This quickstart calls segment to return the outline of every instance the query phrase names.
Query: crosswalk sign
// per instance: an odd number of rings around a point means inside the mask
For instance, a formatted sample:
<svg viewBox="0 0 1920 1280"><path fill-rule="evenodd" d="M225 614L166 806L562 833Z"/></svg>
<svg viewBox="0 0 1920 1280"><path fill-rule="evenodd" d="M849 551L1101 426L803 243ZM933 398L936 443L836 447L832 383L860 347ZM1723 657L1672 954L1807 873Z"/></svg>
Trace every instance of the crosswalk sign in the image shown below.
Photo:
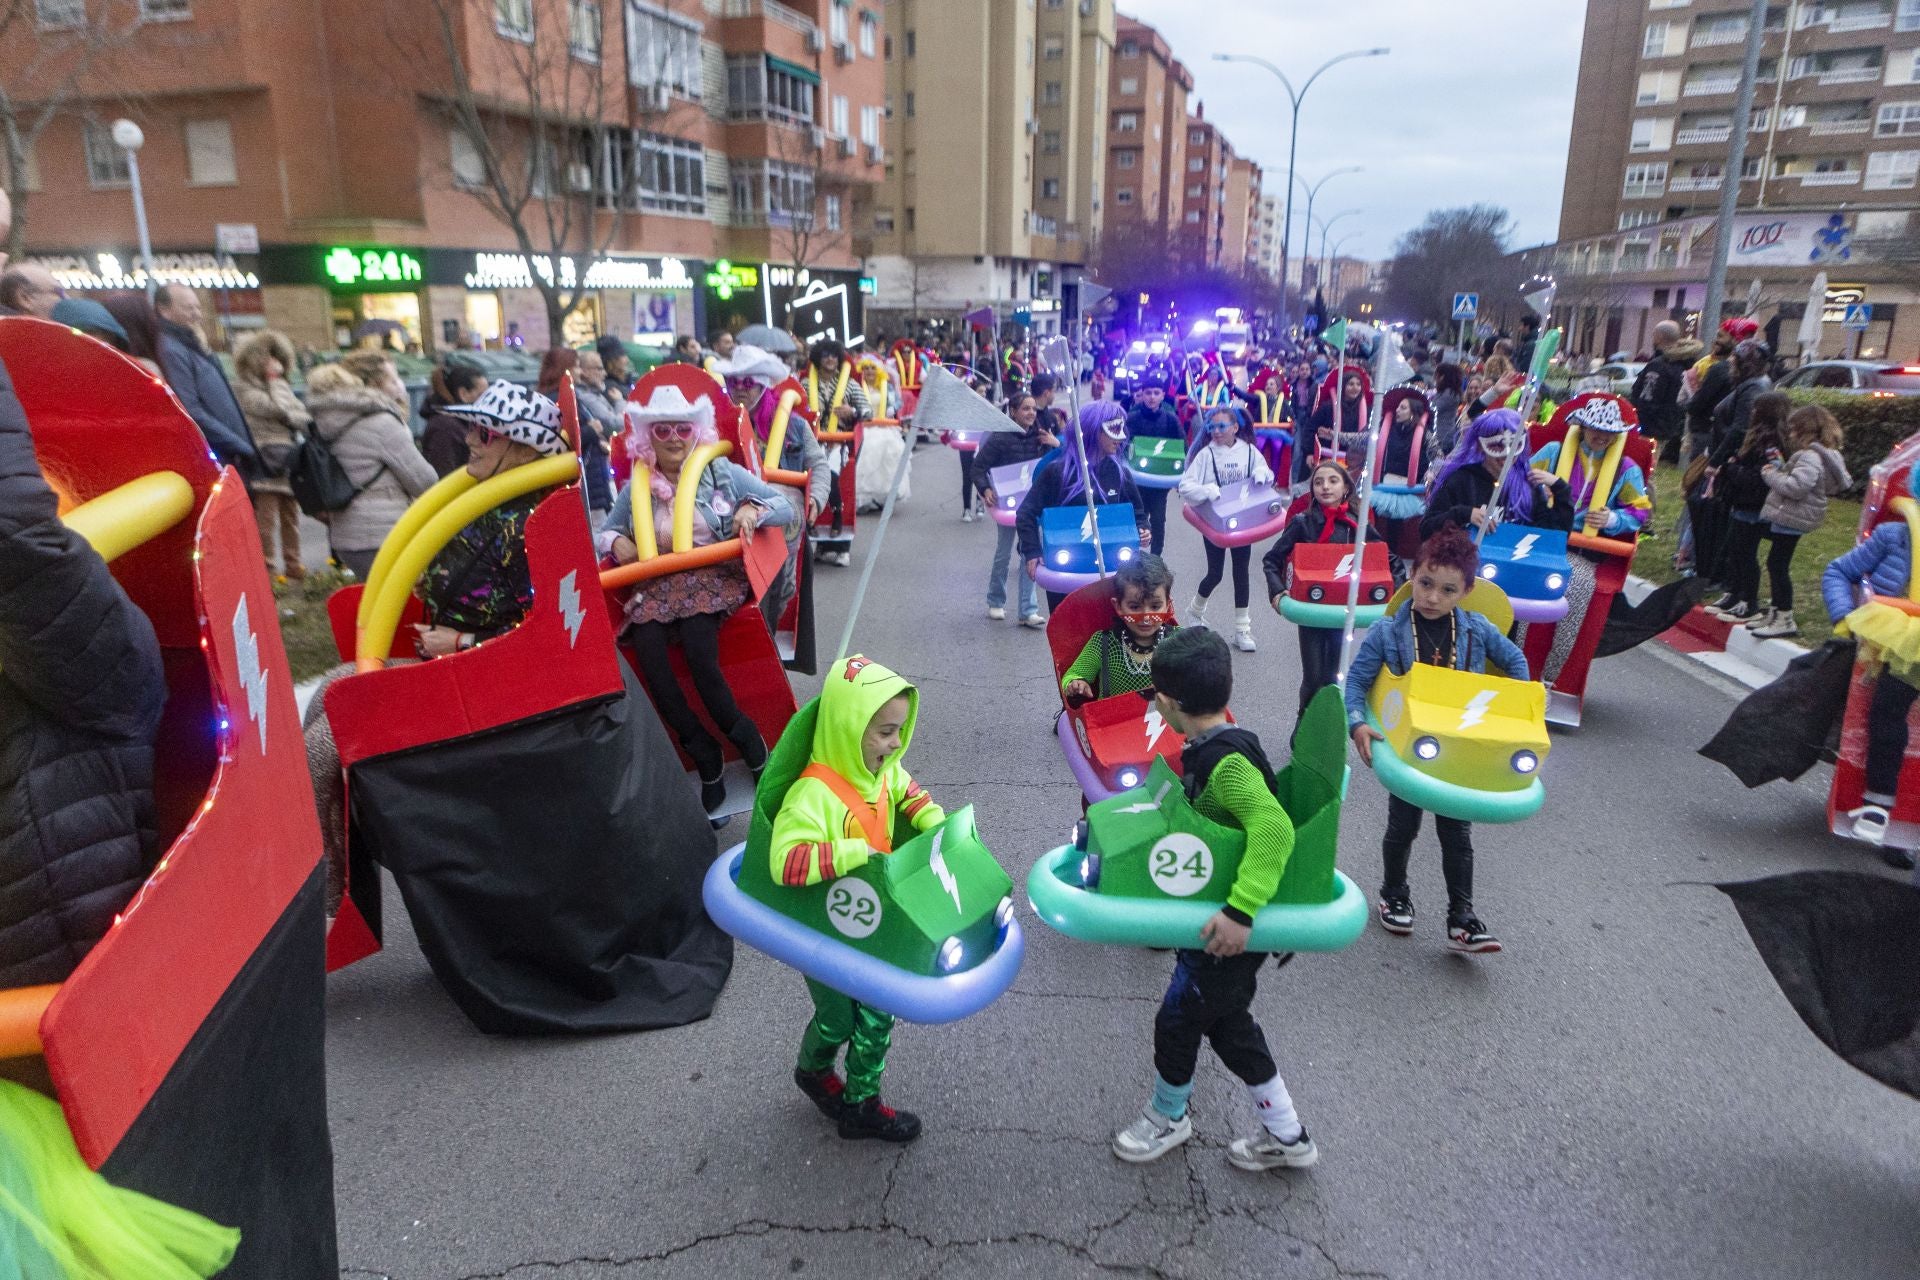
<svg viewBox="0 0 1920 1280"><path fill-rule="evenodd" d="M1872 305L1865 303L1852 303L1846 305L1843 321L1843 328L1847 330L1864 331L1872 321Z"/></svg>
<svg viewBox="0 0 1920 1280"><path fill-rule="evenodd" d="M1471 320L1477 316L1478 302L1478 293L1464 292L1453 294L1452 319L1457 320Z"/></svg>

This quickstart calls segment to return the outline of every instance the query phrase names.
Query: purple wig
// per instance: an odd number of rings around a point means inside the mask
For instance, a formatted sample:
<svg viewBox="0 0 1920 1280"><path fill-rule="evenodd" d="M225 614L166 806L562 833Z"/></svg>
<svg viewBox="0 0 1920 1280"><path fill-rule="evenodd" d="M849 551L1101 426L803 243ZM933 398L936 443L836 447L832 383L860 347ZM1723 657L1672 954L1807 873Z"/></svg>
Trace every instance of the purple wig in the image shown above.
<svg viewBox="0 0 1920 1280"><path fill-rule="evenodd" d="M1089 401L1081 406L1078 416L1078 426L1088 465L1097 468L1100 457L1100 436L1105 425L1115 421L1124 421L1127 412L1115 401ZM1062 448L1061 497L1062 504L1069 503L1082 496L1086 479L1081 468L1081 450L1069 441Z"/></svg>
<svg viewBox="0 0 1920 1280"><path fill-rule="evenodd" d="M1520 414L1513 410L1501 408L1486 411L1463 428L1454 450L1442 464L1435 476L1430 494L1439 492L1455 472L1463 468L1482 465L1488 456L1482 443L1487 437L1520 433L1524 438L1525 430ZM1505 482L1495 500L1506 515L1523 523L1531 519L1533 494L1526 457L1520 457L1508 469Z"/></svg>

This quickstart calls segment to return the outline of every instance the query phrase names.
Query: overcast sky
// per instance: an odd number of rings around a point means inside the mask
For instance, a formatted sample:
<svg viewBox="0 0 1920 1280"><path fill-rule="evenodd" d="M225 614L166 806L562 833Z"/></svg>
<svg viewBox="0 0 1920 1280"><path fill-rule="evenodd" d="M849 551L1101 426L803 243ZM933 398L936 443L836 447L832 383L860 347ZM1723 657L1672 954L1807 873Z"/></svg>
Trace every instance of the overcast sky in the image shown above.
<svg viewBox="0 0 1920 1280"><path fill-rule="evenodd" d="M1585 8L1580 0L1322 0L1120 0L1119 11L1156 27L1195 76L1194 96L1238 151L1262 164L1264 190L1285 196L1289 114L1285 91L1269 72L1253 64L1212 62L1214 51L1250 54L1271 61L1298 87L1324 60L1350 50L1386 45L1390 55L1341 63L1318 78L1302 103L1297 170L1309 183L1346 164L1363 164L1365 172L1334 177L1318 192L1315 220L1355 207L1363 211L1333 223L1328 247L1354 231L1343 253L1372 260L1387 257L1396 238L1419 223L1429 209L1487 201L1515 215L1517 247L1552 240L1557 228ZM1296 188L1293 253L1299 253L1306 194Z"/></svg>

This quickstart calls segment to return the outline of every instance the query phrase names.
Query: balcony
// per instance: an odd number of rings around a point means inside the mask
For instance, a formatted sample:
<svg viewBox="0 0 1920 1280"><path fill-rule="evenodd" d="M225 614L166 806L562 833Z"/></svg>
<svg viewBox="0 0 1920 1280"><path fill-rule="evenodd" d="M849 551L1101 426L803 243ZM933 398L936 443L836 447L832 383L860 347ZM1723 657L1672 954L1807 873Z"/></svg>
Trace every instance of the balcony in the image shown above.
<svg viewBox="0 0 1920 1280"><path fill-rule="evenodd" d="M1825 187L1858 185L1862 179L1862 172L1858 170L1822 172L1798 174L1801 187Z"/></svg>
<svg viewBox="0 0 1920 1280"><path fill-rule="evenodd" d="M1710 29L1701 31L1694 35L1689 47L1698 48L1743 44L1745 39L1744 23L1742 29L1737 30L1721 29Z"/></svg>
<svg viewBox="0 0 1920 1280"><path fill-rule="evenodd" d="M1734 93L1738 91L1740 82L1739 76L1728 78L1721 78L1686 82L1682 88L1682 97L1700 97Z"/></svg>
<svg viewBox="0 0 1920 1280"><path fill-rule="evenodd" d="M1881 79L1884 69L1879 66L1837 68L1815 73L1818 84L1822 86L1834 86L1875 82Z"/></svg>
<svg viewBox="0 0 1920 1280"><path fill-rule="evenodd" d="M719 17L726 18L764 17L770 22L790 29L804 35L809 35L818 31L816 24L800 12L775 0L722 0Z"/></svg>
<svg viewBox="0 0 1920 1280"><path fill-rule="evenodd" d="M1806 126L1808 135L1812 137L1825 137L1866 134L1871 132L1873 125L1870 119L1864 117L1856 119L1813 121Z"/></svg>
<svg viewBox="0 0 1920 1280"><path fill-rule="evenodd" d="M1837 34L1886 28L1892 25L1892 13L1883 11L1877 13L1834 16L1827 25L1829 32Z"/></svg>
<svg viewBox="0 0 1920 1280"><path fill-rule="evenodd" d="M1732 129L1731 124L1711 126L1698 126L1681 130L1675 136L1674 142L1679 145L1708 144L1722 143L1731 139Z"/></svg>
<svg viewBox="0 0 1920 1280"><path fill-rule="evenodd" d="M1667 191L1677 193L1715 191L1719 190L1723 183L1723 175L1713 174L1709 175L1673 177L1668 184Z"/></svg>

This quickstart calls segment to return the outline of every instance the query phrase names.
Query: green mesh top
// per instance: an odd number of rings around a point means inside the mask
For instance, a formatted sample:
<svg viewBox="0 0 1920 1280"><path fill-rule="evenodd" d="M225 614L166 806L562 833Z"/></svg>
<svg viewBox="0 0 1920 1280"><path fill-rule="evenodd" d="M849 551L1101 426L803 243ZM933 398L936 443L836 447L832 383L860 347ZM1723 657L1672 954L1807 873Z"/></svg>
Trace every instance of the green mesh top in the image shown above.
<svg viewBox="0 0 1920 1280"><path fill-rule="evenodd" d="M1144 691L1152 686L1150 669L1136 670L1130 665L1127 645L1115 629L1110 627L1093 634L1062 678L1062 688L1075 679L1084 680L1094 689L1095 698L1103 698L1122 693ZM1162 638L1174 629L1169 627L1162 630Z"/></svg>

